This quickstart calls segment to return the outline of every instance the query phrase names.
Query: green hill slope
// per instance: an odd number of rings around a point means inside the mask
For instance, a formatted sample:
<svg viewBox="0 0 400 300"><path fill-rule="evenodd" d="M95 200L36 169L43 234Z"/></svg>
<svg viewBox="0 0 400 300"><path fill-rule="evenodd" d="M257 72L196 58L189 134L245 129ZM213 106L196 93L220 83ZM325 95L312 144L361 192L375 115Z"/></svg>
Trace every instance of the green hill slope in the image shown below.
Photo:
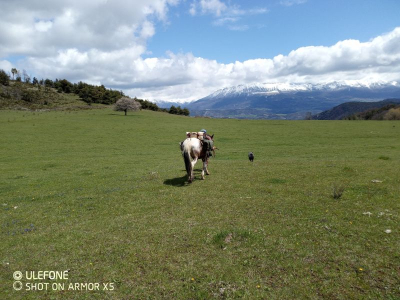
<svg viewBox="0 0 400 300"><path fill-rule="evenodd" d="M76 108L82 108L87 107L87 104L80 100L78 96L73 94L59 93L55 89L37 85L35 86L26 83L11 81L9 86L0 85L0 109L30 109L35 110L35 109Z"/></svg>
<svg viewBox="0 0 400 300"><path fill-rule="evenodd" d="M350 118L351 119L366 119L362 116L364 112L370 111L372 113L366 113L371 117L368 119L373 119L374 112L382 113L383 111L387 111L397 105L400 105L400 99L386 99L386 100L375 102L349 102L341 104L330 109L313 116L313 119L320 120L338 120ZM382 119L384 119L384 114L381 114Z"/></svg>
<svg viewBox="0 0 400 300"><path fill-rule="evenodd" d="M375 108L360 112L354 114L347 117L347 119L352 120L400 120L400 99L397 103L395 102L390 103L389 100L387 104L380 107L375 107Z"/></svg>

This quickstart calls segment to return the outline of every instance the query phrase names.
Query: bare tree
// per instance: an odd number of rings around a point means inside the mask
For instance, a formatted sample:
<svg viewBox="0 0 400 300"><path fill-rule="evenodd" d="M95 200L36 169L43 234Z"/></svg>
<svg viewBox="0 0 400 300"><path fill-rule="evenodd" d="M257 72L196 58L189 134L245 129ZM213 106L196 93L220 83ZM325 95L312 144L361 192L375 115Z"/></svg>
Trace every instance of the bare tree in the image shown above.
<svg viewBox="0 0 400 300"><path fill-rule="evenodd" d="M139 102L135 101L135 100L128 97L122 97L117 101L115 105L114 110L119 111L124 111L125 113L125 115L127 115L127 111L130 110L135 111L140 110L141 106Z"/></svg>
<svg viewBox="0 0 400 300"><path fill-rule="evenodd" d="M18 75L18 70L16 68L12 68L11 71L13 75L13 79L14 81L14 76L17 75Z"/></svg>
<svg viewBox="0 0 400 300"><path fill-rule="evenodd" d="M22 73L23 77L23 81L27 83L30 83L31 78L30 77L25 69L23 69Z"/></svg>

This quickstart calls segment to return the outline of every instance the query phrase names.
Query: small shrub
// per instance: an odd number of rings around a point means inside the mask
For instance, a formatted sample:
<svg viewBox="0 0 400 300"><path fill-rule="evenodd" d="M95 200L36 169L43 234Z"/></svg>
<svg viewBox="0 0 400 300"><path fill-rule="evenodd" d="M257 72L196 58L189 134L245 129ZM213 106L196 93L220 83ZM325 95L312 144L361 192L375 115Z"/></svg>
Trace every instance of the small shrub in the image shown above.
<svg viewBox="0 0 400 300"><path fill-rule="evenodd" d="M400 107L396 107L398 108L392 108L383 116L384 120L400 120Z"/></svg>
<svg viewBox="0 0 400 300"><path fill-rule="evenodd" d="M39 92L37 91L23 90L22 93L21 97L24 101L32 103L40 103L40 96L41 96Z"/></svg>
<svg viewBox="0 0 400 300"><path fill-rule="evenodd" d="M277 184L281 184L286 183L286 180L284 179L276 178L272 178L268 180L268 183Z"/></svg>
<svg viewBox="0 0 400 300"><path fill-rule="evenodd" d="M343 193L345 189L345 187L343 185L339 184L334 184L333 187L332 191L332 195L334 199L339 199L341 198Z"/></svg>
<svg viewBox="0 0 400 300"><path fill-rule="evenodd" d="M229 244L236 244L234 245L242 244L246 243L250 241L254 241L255 237L254 236L249 230L243 229L238 229L231 231L226 231L228 230L221 231L215 235L214 236L212 242L218 247L222 249L226 247Z"/></svg>
<svg viewBox="0 0 400 300"><path fill-rule="evenodd" d="M384 160L389 160L390 158L386 156L380 156L379 159Z"/></svg>
<svg viewBox="0 0 400 300"><path fill-rule="evenodd" d="M343 172L349 173L353 173L354 171L355 170L350 167L347 167L347 166L343 168Z"/></svg>

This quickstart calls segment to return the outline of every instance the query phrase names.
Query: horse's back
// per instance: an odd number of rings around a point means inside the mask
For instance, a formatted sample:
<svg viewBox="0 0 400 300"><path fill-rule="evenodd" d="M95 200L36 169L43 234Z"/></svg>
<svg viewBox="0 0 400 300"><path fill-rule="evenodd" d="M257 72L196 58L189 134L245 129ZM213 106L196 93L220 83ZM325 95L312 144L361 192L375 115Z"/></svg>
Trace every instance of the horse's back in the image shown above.
<svg viewBox="0 0 400 300"><path fill-rule="evenodd" d="M194 147L200 147L201 142L200 141L198 138L187 138L183 143L183 148L186 149L192 149Z"/></svg>
<svg viewBox="0 0 400 300"><path fill-rule="evenodd" d="M183 142L182 147L184 152L192 153L194 151L200 151L201 149L201 143L199 139L195 138L188 138Z"/></svg>

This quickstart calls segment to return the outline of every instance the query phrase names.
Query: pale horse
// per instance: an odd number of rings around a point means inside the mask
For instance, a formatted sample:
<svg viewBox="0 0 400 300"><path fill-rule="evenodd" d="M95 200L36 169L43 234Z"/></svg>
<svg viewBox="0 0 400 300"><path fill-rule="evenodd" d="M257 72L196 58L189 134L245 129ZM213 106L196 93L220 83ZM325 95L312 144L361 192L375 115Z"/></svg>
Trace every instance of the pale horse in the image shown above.
<svg viewBox="0 0 400 300"><path fill-rule="evenodd" d="M195 165L200 158L203 162L203 166L201 174L201 177L204 181L205 177L205 174L209 175L210 173L208 170L208 162L209 156L203 146L201 142L198 138L187 138L186 140L180 143L181 150L183 156L188 177L188 182L191 183L194 178L193 170ZM213 140L214 135L208 136ZM215 149L217 148L213 147L213 153Z"/></svg>

